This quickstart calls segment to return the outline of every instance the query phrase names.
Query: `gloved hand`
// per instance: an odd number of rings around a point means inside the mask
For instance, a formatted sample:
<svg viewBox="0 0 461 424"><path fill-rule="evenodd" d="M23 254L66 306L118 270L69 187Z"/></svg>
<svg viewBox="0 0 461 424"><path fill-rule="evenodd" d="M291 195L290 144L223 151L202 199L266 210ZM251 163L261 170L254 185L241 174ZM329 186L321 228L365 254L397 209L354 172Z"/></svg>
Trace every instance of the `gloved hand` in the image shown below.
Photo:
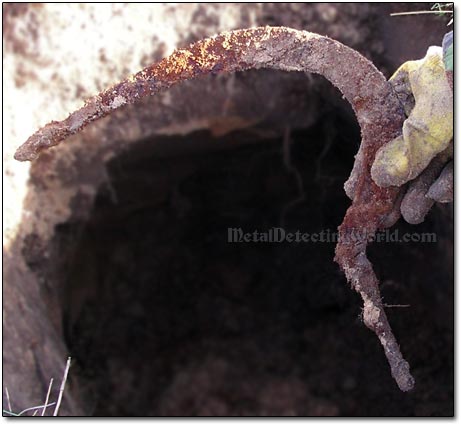
<svg viewBox="0 0 461 424"><path fill-rule="evenodd" d="M421 223L435 201L440 202L451 202L453 198L453 92L448 80L444 63L443 51L441 47L431 46L423 59L404 63L389 80L401 102L408 117L404 123L402 134L379 149L371 169L371 175L376 184L382 187L397 186L402 187L400 211L406 221L413 224ZM397 210L386 225L392 225L400 215ZM354 177L353 172L349 180L353 183Z"/></svg>

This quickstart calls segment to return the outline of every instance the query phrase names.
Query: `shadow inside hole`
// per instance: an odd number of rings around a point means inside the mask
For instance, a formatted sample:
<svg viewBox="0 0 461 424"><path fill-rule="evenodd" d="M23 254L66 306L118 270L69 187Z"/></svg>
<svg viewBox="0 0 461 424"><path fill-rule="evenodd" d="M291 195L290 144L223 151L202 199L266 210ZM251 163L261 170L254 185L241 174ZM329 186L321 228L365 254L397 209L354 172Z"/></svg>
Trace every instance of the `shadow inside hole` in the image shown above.
<svg viewBox="0 0 461 424"><path fill-rule="evenodd" d="M217 141L204 131L187 136L142 141L108 163L110 182L99 190L89 222L58 226L56 240L68 240L67 234L77 234L64 271L63 319L65 338L87 390L87 401L93 415L153 416L300 415L339 415L384 414L384 405L373 402L373 397L382 394L397 399L394 413L410 415L417 403L414 399L399 397L377 341L357 317L361 308L358 297L351 292L333 259L335 242L300 243L228 242L229 228L241 228L246 234L282 226L286 232L317 233L335 232L349 203L343 190L359 140L358 126L333 110L327 118L307 130L290 132L291 145L282 139L264 140L226 150L172 151L163 156L151 148L155 144L216 146ZM434 254L434 246L410 249L386 245L386 261L379 262L382 249L376 247L376 261L383 274L393 277L404 271L405 262ZM252 132L236 132L219 141L230 144L236 139L258 138ZM398 331L405 332L409 315L391 315ZM388 293L397 298L407 295L397 283ZM377 391L376 380L386 388Z"/></svg>

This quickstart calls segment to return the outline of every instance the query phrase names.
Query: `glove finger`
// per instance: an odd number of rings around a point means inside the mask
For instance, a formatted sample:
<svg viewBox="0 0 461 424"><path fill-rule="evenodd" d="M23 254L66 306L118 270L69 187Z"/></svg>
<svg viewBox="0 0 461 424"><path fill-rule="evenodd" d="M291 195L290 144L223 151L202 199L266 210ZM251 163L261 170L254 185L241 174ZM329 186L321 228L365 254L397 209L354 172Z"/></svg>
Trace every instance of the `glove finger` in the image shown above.
<svg viewBox="0 0 461 424"><path fill-rule="evenodd" d="M399 136L380 148L377 153L371 169L371 175L376 184L381 187L400 186L409 180L410 172L410 163L409 158L411 150L408 140L405 140L403 136Z"/></svg>
<svg viewBox="0 0 461 424"><path fill-rule="evenodd" d="M430 188L438 177L445 166L447 161L451 157L453 152L452 147L452 143L445 151L444 151L434 158L424 171L415 180L410 183L407 191L402 201L400 209L403 217L409 224L418 224L424 221L425 217L433 205L435 201L427 195Z"/></svg>
<svg viewBox="0 0 461 424"><path fill-rule="evenodd" d="M402 201L401 208L401 212L403 217L408 223L413 224L418 224L423 222L427 214L434 204L434 200L426 197L427 189L425 190L415 186L420 177L413 183L411 183L409 188L407 192Z"/></svg>
<svg viewBox="0 0 461 424"><path fill-rule="evenodd" d="M440 175L434 183L432 184L425 196L437 202L446 203L453 202L454 176L453 160L445 166L445 167Z"/></svg>
<svg viewBox="0 0 461 424"><path fill-rule="evenodd" d="M372 178L378 186L385 187L393 185L400 186L407 180L406 173L400 168L405 166L408 154L408 147L403 142L403 137L398 137L379 150L376 155L371 171ZM403 64L392 76L389 80L398 98L404 109L407 116L409 116L415 105L415 100L411 88L409 73L418 68L419 61L408 61ZM397 184L390 174L401 174L404 173L404 177L399 178ZM353 186L354 181L352 173L350 179L346 184ZM395 162L396 156L401 158L400 162Z"/></svg>

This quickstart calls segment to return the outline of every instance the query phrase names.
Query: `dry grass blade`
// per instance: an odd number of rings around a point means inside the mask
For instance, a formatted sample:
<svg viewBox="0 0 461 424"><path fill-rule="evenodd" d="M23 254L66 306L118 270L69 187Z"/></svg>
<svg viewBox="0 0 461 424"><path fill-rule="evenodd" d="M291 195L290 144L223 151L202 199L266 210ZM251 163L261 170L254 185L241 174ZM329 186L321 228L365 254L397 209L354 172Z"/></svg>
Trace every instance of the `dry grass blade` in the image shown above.
<svg viewBox="0 0 461 424"><path fill-rule="evenodd" d="M48 404L49 398L51 391L53 382L53 378L51 378L50 381L46 397L45 401L45 405L42 411L41 417L42 416L44 416L46 411L46 407Z"/></svg>
<svg viewBox="0 0 461 424"><path fill-rule="evenodd" d="M8 411L11 412L12 412L12 408L9 394L7 387L5 385L5 391L8 407Z"/></svg>
<svg viewBox="0 0 461 424"><path fill-rule="evenodd" d="M413 15L432 14L453 14L453 11L445 10L428 10L426 11L411 11L407 12L391 13L390 16L402 16Z"/></svg>
<svg viewBox="0 0 461 424"><path fill-rule="evenodd" d="M66 366L61 384L59 392L58 398L55 409L53 413L53 416L58 416L59 410L61 403L63 395L65 389L65 385L67 380L68 374L70 368L71 362L71 358L69 357L67 361Z"/></svg>

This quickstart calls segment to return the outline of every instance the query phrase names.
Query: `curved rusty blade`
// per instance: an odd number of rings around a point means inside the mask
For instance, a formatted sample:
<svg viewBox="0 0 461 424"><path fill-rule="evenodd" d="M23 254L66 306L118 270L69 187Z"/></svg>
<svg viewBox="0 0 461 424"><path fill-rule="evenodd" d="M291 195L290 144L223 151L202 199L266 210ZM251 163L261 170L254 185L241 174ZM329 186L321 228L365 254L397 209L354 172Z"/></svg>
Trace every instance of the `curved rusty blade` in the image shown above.
<svg viewBox="0 0 461 424"><path fill-rule="evenodd" d="M336 41L316 34L282 27L261 27L223 33L215 37L202 40L185 49L179 49L157 64L152 65L87 101L84 107L76 111L63 121L50 123L31 136L16 152L15 158L22 161L35 159L43 150L56 145L88 124L108 114L124 105L133 103L143 97L153 95L179 82L207 74L225 73L262 68L268 68L289 71L304 71L323 75L339 89L352 106L359 122L362 134L362 143L355 162L353 176L348 182L349 192L354 193L353 201L339 229L339 238L335 259L344 271L348 280L364 300L364 323L379 336L390 365L392 374L400 388L405 391L413 387L414 382L387 320L380 296L377 278L366 256L367 237L374 235L378 228L383 227L398 195L398 190L394 188L383 189L374 184L370 176L370 167L376 152L381 146L400 134L404 116L397 98L385 78L374 65L360 54ZM358 242L353 235L366 234Z"/></svg>

